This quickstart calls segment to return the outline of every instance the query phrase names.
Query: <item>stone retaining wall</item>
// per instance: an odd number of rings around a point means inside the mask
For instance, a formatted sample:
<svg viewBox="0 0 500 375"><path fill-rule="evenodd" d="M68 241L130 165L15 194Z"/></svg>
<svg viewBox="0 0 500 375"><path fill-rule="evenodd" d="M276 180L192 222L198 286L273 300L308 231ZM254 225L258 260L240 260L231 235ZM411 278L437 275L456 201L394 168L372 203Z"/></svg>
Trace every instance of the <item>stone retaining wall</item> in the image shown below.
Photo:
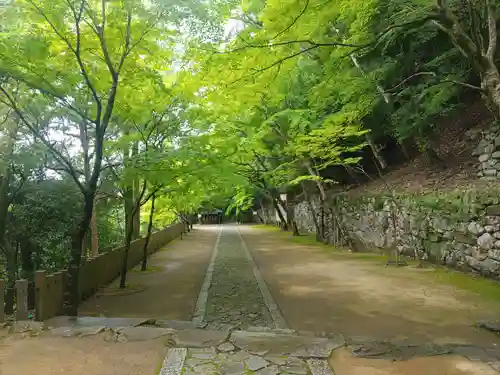
<svg viewBox="0 0 500 375"><path fill-rule="evenodd" d="M479 163L477 176L482 180L496 180L500 179L500 125L494 124L491 128L485 131L481 132L481 139L478 145L474 151L472 156L477 156Z"/></svg>
<svg viewBox="0 0 500 375"><path fill-rule="evenodd" d="M385 249L396 249L402 254L495 278L500 279L500 187L490 185L481 188L448 192L435 192L426 194L349 197L348 195L337 197L335 205L340 213L342 224L359 250L374 251ZM314 232L315 228L310 210L305 202L295 205L295 216L298 227L302 231ZM332 239L335 229L331 218L325 217L326 238L329 243L333 243ZM393 221L393 213L395 220L395 229Z"/></svg>
<svg viewBox="0 0 500 375"><path fill-rule="evenodd" d="M121 263L124 250L124 246L100 253L97 257L84 260L80 269L80 300L84 300L94 294L98 288L111 282L120 275ZM44 271L37 271L35 279L35 320L45 320L64 313L64 301L67 284L67 270L63 270L54 274L48 274ZM148 246L148 253L151 254L184 233L186 229L184 224L175 224L152 234ZM142 260L145 239L141 238L131 243L128 259L128 269L132 268ZM0 279L0 319L0 323L3 318L3 283ZM19 299L19 291L24 290L24 283L22 283L23 288L16 284ZM27 293L22 292L21 300L27 299Z"/></svg>

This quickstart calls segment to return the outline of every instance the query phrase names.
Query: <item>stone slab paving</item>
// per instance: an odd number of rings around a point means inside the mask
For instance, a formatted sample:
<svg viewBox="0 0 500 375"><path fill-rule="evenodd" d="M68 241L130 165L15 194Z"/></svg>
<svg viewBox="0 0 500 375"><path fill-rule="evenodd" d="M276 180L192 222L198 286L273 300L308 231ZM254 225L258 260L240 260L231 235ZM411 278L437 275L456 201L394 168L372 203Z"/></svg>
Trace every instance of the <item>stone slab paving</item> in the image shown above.
<svg viewBox="0 0 500 375"><path fill-rule="evenodd" d="M333 370L329 367L327 359L333 350L345 344L340 338L319 338L311 336L300 336L290 330L270 330L263 332L234 331L230 334L226 334L219 331L202 331L198 330L191 332L179 332L175 342L176 347L169 350L165 360L160 374L205 375L215 374L219 375L280 375L333 375Z"/></svg>
<svg viewBox="0 0 500 375"><path fill-rule="evenodd" d="M45 326L54 328L63 327L88 327L103 326L107 328L129 327L145 325L153 321L149 319L139 318L120 318L98 317L77 317L77 318L66 316L59 316L45 321Z"/></svg>
<svg viewBox="0 0 500 375"><path fill-rule="evenodd" d="M209 328L216 329L226 326L244 329L250 326L277 327L273 320L277 315L275 311L277 307L263 281L251 256L235 226L223 226L213 252L212 260L208 268L206 278L198 299L194 322L199 323L205 320ZM271 315L269 306L274 310Z"/></svg>

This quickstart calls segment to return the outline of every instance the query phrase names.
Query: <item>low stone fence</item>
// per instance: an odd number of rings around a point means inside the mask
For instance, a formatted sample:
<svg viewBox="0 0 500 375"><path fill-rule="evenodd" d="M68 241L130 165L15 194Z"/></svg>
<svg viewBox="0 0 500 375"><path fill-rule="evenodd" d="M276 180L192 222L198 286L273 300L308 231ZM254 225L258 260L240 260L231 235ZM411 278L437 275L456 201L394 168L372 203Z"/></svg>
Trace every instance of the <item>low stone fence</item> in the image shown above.
<svg viewBox="0 0 500 375"><path fill-rule="evenodd" d="M95 257L83 261L80 270L80 300L84 300L94 294L98 288L111 282L120 275L121 265L124 250L124 246L101 253ZM64 306L67 283L67 269L53 274L48 274L44 271L37 271L35 278L35 320L45 320L64 313ZM148 246L148 254L155 252L165 245L183 234L186 229L184 224L175 224L152 234ZM28 291L29 281L19 279L16 283L16 297L17 305L16 320L28 320ZM131 243L128 258L128 269L132 268L142 260L145 238L140 238ZM4 321L4 282L0 279L0 322Z"/></svg>

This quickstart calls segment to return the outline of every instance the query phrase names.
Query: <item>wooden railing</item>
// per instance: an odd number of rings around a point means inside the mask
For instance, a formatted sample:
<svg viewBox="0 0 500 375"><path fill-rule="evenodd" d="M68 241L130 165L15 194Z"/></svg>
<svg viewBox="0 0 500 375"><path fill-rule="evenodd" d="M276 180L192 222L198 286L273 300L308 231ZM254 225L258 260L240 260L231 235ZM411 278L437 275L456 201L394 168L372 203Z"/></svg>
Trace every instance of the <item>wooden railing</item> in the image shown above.
<svg viewBox="0 0 500 375"><path fill-rule="evenodd" d="M27 320L29 316L29 310L35 309L35 319L41 321L64 314L64 308L67 283L67 269L56 273L50 274L43 270L36 272L34 284L26 280L16 280L16 305L15 320ZM84 260L80 269L80 300L82 301L95 293L99 287L106 285L119 276L124 249L122 246L100 254L96 257ZM148 254L155 252L187 231L184 224L174 224L162 230L152 234L148 246ZM145 239L141 238L132 242L129 250L128 265L129 270L142 260ZM5 282L0 279L0 323L5 320L4 309Z"/></svg>

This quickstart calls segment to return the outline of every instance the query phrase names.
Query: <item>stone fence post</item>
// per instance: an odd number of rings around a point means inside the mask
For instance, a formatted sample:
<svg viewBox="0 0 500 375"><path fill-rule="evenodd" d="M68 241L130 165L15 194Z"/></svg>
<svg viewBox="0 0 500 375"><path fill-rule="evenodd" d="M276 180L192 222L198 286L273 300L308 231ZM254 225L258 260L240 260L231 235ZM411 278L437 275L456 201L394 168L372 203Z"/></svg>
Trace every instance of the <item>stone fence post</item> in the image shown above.
<svg viewBox="0 0 500 375"><path fill-rule="evenodd" d="M22 279L24 280L16 280L16 303L17 307L16 316L16 320L22 321L28 320L28 280Z"/></svg>
<svg viewBox="0 0 500 375"><path fill-rule="evenodd" d="M4 320L4 296L5 292L4 287L4 281L0 279L0 322L1 324Z"/></svg>

